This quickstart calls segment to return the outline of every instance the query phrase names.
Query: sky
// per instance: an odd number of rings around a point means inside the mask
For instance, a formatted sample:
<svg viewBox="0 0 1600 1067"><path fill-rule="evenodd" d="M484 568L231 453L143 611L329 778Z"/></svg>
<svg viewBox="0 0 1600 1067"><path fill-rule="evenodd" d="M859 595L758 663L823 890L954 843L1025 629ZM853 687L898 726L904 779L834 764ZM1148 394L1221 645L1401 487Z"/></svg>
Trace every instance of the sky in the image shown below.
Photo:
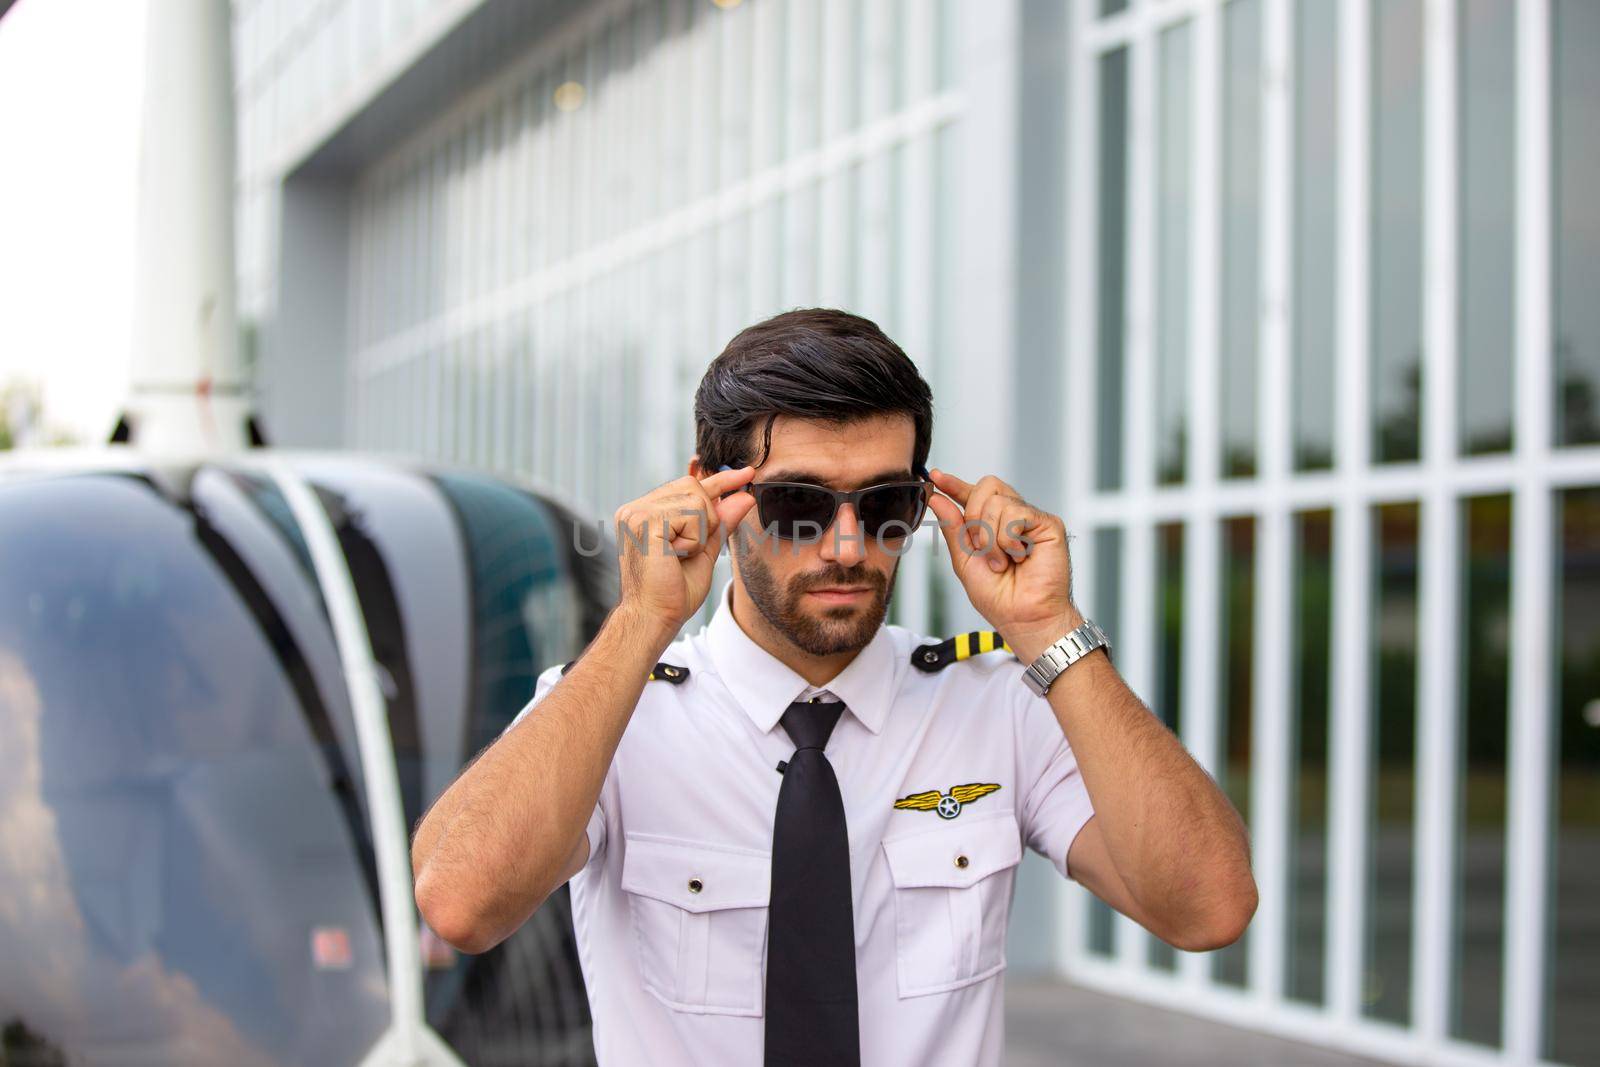
<svg viewBox="0 0 1600 1067"><path fill-rule="evenodd" d="M94 444L109 434L127 387L133 322L136 181L146 5L138 0L21 0L0 21L0 311L0 390L19 379L36 382L42 391L45 423Z"/></svg>

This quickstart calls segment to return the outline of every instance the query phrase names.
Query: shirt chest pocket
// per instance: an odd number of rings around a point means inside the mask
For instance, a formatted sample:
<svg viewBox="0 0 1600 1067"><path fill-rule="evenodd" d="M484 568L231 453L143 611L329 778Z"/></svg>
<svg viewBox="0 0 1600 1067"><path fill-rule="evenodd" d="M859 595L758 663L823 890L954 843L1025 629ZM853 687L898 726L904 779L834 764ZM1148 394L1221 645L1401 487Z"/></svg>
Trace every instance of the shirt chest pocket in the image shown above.
<svg viewBox="0 0 1600 1067"><path fill-rule="evenodd" d="M628 832L620 885L628 896L638 962L645 988L672 1008L686 1012L757 1016L763 1013L764 965L770 885L771 853Z"/></svg>
<svg viewBox="0 0 1600 1067"><path fill-rule="evenodd" d="M884 839L883 843L894 888L899 996L908 997L950 991L989 977L1004 968L1006 931L1016 865L1021 861L1020 832L1014 814L1008 810L981 814L969 813L924 829Z"/></svg>

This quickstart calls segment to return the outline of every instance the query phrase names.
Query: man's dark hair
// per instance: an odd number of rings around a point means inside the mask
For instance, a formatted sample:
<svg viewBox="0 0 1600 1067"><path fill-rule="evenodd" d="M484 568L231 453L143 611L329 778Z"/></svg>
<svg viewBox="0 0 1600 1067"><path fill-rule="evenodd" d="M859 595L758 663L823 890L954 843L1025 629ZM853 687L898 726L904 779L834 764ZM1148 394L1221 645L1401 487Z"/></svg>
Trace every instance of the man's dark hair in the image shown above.
<svg viewBox="0 0 1600 1067"><path fill-rule="evenodd" d="M931 390L910 358L872 320L840 310L814 308L786 311L740 331L709 366L695 395L696 446L702 469L712 473L722 466L761 465L770 450L772 424L778 415L839 423L886 414L907 413L915 425L912 471L923 475L931 445L933 415ZM760 449L752 454L756 426L762 426Z"/></svg>

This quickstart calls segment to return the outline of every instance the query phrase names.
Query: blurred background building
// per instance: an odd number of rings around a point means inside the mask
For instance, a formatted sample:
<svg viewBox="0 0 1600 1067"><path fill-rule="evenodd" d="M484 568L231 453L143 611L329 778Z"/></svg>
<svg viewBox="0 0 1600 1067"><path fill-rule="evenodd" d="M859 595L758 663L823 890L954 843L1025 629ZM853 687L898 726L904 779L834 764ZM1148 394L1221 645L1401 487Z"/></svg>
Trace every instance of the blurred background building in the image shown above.
<svg viewBox="0 0 1600 1067"><path fill-rule="evenodd" d="M919 363L936 393L935 461L969 477L996 471L1069 520L1080 600L1112 633L1123 672L1227 788L1251 825L1263 903L1244 942L1214 955L1174 953L1031 860L1018 887L1011 967L1062 970L1104 989L1408 1063L1600 1064L1600 207L1600 7L1589 0L557 0L235 0L241 310L264 423L272 443L400 453L509 471L559 491L596 517L683 471L692 447L691 394L706 364L740 327L792 305L840 305L878 320ZM978 624L929 537L903 563L894 621L935 633Z"/></svg>

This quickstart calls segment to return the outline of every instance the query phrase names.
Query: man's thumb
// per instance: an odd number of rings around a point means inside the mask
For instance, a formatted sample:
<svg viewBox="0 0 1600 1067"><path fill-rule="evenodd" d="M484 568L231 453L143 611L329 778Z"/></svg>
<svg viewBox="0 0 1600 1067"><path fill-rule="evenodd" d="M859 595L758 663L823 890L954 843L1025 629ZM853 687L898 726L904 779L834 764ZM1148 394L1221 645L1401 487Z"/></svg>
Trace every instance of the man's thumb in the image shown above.
<svg viewBox="0 0 1600 1067"><path fill-rule="evenodd" d="M939 527L949 549L953 563L959 568L960 560L969 554L969 549L962 542L962 527L964 520L964 512L951 498L935 493L930 499L929 506L939 521Z"/></svg>
<svg viewBox="0 0 1600 1067"><path fill-rule="evenodd" d="M741 491L716 501L715 505L718 521L718 528L708 547L711 555L716 556L720 554L723 545L736 529L755 504L755 498L751 493Z"/></svg>

